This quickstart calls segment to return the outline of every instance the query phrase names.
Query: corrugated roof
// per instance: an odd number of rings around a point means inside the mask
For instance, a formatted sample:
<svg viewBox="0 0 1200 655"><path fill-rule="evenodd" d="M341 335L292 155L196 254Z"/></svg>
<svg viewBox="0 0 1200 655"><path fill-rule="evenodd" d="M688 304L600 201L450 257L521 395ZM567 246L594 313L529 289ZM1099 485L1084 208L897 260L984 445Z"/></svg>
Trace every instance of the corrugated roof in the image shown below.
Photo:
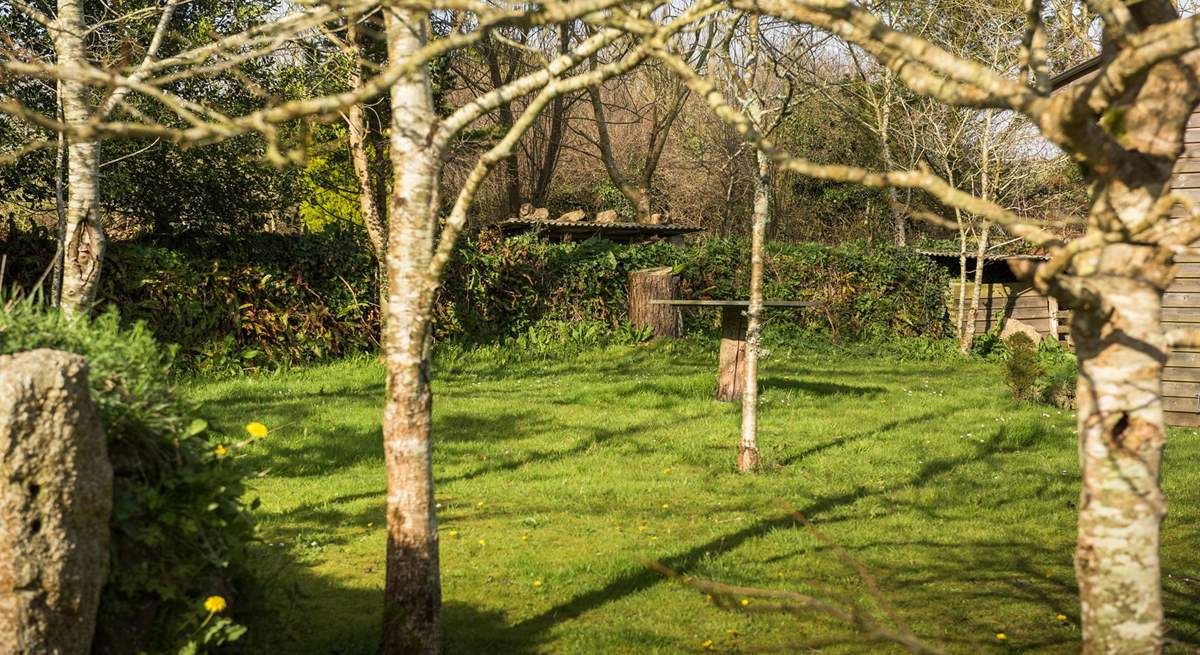
<svg viewBox="0 0 1200 655"><path fill-rule="evenodd" d="M984 261L1023 260L1031 260L1046 261L1050 257L1043 255L1017 254L989 254L984 256ZM916 250L918 254L934 257L948 257L959 258L959 252ZM967 253L967 259L976 259L975 253Z"/></svg>
<svg viewBox="0 0 1200 655"><path fill-rule="evenodd" d="M581 221L544 220L517 218L511 218L499 224L502 229L508 226L518 226L537 227L541 226L592 229L599 231L612 230L620 230L624 231L637 230L675 234L682 234L702 231L706 228L677 224L651 224L631 222L600 223L592 221Z"/></svg>

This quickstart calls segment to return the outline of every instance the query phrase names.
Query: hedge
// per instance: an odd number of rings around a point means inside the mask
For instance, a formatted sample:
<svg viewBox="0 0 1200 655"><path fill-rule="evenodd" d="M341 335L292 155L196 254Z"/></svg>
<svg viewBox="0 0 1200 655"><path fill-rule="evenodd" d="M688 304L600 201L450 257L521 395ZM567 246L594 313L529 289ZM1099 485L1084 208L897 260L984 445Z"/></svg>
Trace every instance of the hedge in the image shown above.
<svg viewBox="0 0 1200 655"><path fill-rule="evenodd" d="M117 306L126 321L143 321L160 340L178 344L180 364L198 371L252 369L339 357L378 348L377 272L365 241L357 234L335 230L313 235L256 234L235 239L199 238L167 244L119 243L111 245L100 292L103 301ZM685 298L744 298L748 280L749 247L744 240L709 239L685 247L661 243L629 246L598 240L554 244L529 236L506 238L490 230L469 237L452 260L435 311L435 335L439 340L490 341L523 333L541 321L599 321L616 328L626 320L627 282L630 271L653 266L671 266L679 273ZM946 276L930 259L888 245L855 242L836 245L775 243L768 247L766 293L769 298L817 300L821 308L773 312L770 321L847 340L891 335L943 337L947 329L945 300ZM715 325L715 313L697 309L686 314L689 330ZM27 265L17 281L32 284L39 266ZM54 248L43 243L40 261Z"/></svg>

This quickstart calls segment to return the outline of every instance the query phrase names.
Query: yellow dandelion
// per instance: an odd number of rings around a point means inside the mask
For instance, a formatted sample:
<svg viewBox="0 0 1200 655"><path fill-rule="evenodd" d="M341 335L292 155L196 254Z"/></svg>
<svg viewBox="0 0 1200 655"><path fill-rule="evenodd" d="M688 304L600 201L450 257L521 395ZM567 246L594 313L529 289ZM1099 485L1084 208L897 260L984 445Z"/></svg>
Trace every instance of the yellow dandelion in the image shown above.
<svg viewBox="0 0 1200 655"><path fill-rule="evenodd" d="M730 628L726 630L726 633L732 636L737 636L739 633L736 629Z"/></svg>
<svg viewBox="0 0 1200 655"><path fill-rule="evenodd" d="M740 604L744 607L749 605L750 604L750 600L745 598L740 601Z"/></svg>
<svg viewBox="0 0 1200 655"><path fill-rule="evenodd" d="M227 601L221 596L215 595L206 598L203 604L204 609L211 614L214 614L225 610L227 606Z"/></svg>
<svg viewBox="0 0 1200 655"><path fill-rule="evenodd" d="M521 541L528 541L530 535L524 534L522 535L521 536Z"/></svg>
<svg viewBox="0 0 1200 655"><path fill-rule="evenodd" d="M265 424L256 421L245 424L245 428L246 432L255 439L260 439L264 438L268 435L269 430Z"/></svg>
<svg viewBox="0 0 1200 655"><path fill-rule="evenodd" d="M479 538L478 543L480 546L484 546L486 545L486 541L484 539L480 539Z"/></svg>
<svg viewBox="0 0 1200 655"><path fill-rule="evenodd" d="M714 644L713 640L709 639L702 642L701 647L706 650L710 650L713 648Z"/></svg>
<svg viewBox="0 0 1200 655"><path fill-rule="evenodd" d="M368 529L369 528L373 527L373 522L368 522L367 525Z"/></svg>
<svg viewBox="0 0 1200 655"><path fill-rule="evenodd" d="M666 503L665 503L661 505L661 508L665 510L670 508L670 505Z"/></svg>
<svg viewBox="0 0 1200 655"><path fill-rule="evenodd" d="M540 580L536 580L532 583L534 587L541 587L542 585L542 581Z"/></svg>
<svg viewBox="0 0 1200 655"><path fill-rule="evenodd" d="M485 503L483 501L479 501L478 503L477 501L477 507L483 507Z"/></svg>
<svg viewBox="0 0 1200 655"><path fill-rule="evenodd" d="M1056 619L1060 622L1066 622L1068 619L1067 615L1061 614L1057 614Z"/></svg>
<svg viewBox="0 0 1200 655"><path fill-rule="evenodd" d="M706 594L705 597L706 601L710 601L709 602L713 601L713 596L710 594Z"/></svg>
<svg viewBox="0 0 1200 655"><path fill-rule="evenodd" d="M648 539L650 539L650 541L656 541L658 537L656 536L652 536Z"/></svg>
<svg viewBox="0 0 1200 655"><path fill-rule="evenodd" d="M1007 636L1006 634L1002 632L998 632L995 636L997 640L1003 641L1007 640Z"/></svg>
<svg viewBox="0 0 1200 655"><path fill-rule="evenodd" d="M664 468L663 470L663 474L665 475L670 474L671 470L670 468Z"/></svg>
<svg viewBox="0 0 1200 655"><path fill-rule="evenodd" d="M217 457L224 457L229 451L222 445L217 445L214 452Z"/></svg>
<svg viewBox="0 0 1200 655"><path fill-rule="evenodd" d="M448 535L452 538L457 538L459 535L459 531L455 530L451 530Z"/></svg>

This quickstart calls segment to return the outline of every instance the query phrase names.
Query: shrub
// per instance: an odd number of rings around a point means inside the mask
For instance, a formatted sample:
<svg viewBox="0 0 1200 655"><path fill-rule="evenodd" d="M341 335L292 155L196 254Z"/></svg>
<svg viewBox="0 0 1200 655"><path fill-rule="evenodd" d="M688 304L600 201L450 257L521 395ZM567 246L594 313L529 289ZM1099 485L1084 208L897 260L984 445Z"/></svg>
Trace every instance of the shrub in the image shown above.
<svg viewBox="0 0 1200 655"><path fill-rule="evenodd" d="M174 353L162 349L140 323L124 329L114 310L91 320L68 321L55 311L44 311L29 301L13 302L0 315L0 355L40 348L51 348L79 354L89 359L89 384L99 409L114 470L114 503L109 577L102 594L96 648L97 652L175 651L187 643L207 595L232 596L244 554L244 544L252 537L253 525L243 498L243 472L229 460L216 457L206 436L207 426L176 395L168 380ZM222 616L205 627L220 626L219 632L200 636L214 642L236 636L241 629Z"/></svg>
<svg viewBox="0 0 1200 655"><path fill-rule="evenodd" d="M362 235L332 227L317 235L252 234L235 237L196 237L167 244L113 243L101 280L100 298L118 307L126 321L143 321L161 341L179 344L179 365L187 371L216 372L264 369L374 350L378 345L378 289L375 264ZM653 266L672 266L679 274L684 298L745 298L749 275L749 243L738 239L710 239L682 247L661 242L628 246L600 240L551 244L533 235L506 238L491 229L472 236L455 252L435 308L435 334L439 341L494 342L523 335L543 322L596 322L600 331L615 331L627 320L629 272ZM769 244L764 289L769 298L817 300L822 306L800 310L772 310L766 318L774 328L824 333L836 339L887 339L912 336L941 337L946 330L945 273L929 259L892 246L854 242L834 246L815 244ZM27 288L35 283L54 249L50 240L19 241L19 280ZM685 310L685 328L692 330L716 328L719 316L715 310Z"/></svg>
<svg viewBox="0 0 1200 655"><path fill-rule="evenodd" d="M1070 409L1074 404L1078 365L1074 354L1066 350L1056 340L1044 339L1037 345L1026 334L1018 333L1009 337L1007 342L1000 342L998 347L990 343L989 355L1002 357L1005 381L1016 400L1042 402L1063 409Z"/></svg>
<svg viewBox="0 0 1200 655"><path fill-rule="evenodd" d="M1015 333L1006 340L1008 355L1004 364L1004 379L1014 398L1024 401L1038 400L1040 396L1039 379L1046 372L1038 362L1037 347L1029 336L1023 333Z"/></svg>

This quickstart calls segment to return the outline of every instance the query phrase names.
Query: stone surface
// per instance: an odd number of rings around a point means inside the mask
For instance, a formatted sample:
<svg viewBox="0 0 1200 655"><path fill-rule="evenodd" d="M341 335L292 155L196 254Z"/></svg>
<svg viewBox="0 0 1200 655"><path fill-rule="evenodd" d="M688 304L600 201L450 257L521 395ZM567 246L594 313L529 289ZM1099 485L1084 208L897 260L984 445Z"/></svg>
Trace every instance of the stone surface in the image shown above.
<svg viewBox="0 0 1200 655"><path fill-rule="evenodd" d="M532 210L526 215L522 217L530 220L549 220L550 216L548 208L537 208Z"/></svg>
<svg viewBox="0 0 1200 655"><path fill-rule="evenodd" d="M1024 333L1031 339L1034 344L1039 344L1043 337L1034 327L1015 318L1007 318L1000 334L1001 340L1006 342L1013 335L1017 333Z"/></svg>
<svg viewBox="0 0 1200 655"><path fill-rule="evenodd" d="M108 570L109 520L112 508L112 473L98 412L88 393L86 360L78 355L43 349L0 358L0 652L57 655L84 655L90 651L100 594Z"/></svg>
<svg viewBox="0 0 1200 655"><path fill-rule="evenodd" d="M586 213L582 210L576 210L564 213L557 220L564 221L578 222L581 221L586 220Z"/></svg>
<svg viewBox="0 0 1200 655"><path fill-rule="evenodd" d="M668 215L660 213L655 213L648 216L645 222L648 224L660 225L658 224L668 224L671 222Z"/></svg>
<svg viewBox="0 0 1200 655"><path fill-rule="evenodd" d="M620 220L617 211L613 210L604 210L597 214L595 223L616 223Z"/></svg>
<svg viewBox="0 0 1200 655"><path fill-rule="evenodd" d="M521 204L519 210L519 218L528 218L530 214L532 214L534 210L534 206L530 203L526 202Z"/></svg>

